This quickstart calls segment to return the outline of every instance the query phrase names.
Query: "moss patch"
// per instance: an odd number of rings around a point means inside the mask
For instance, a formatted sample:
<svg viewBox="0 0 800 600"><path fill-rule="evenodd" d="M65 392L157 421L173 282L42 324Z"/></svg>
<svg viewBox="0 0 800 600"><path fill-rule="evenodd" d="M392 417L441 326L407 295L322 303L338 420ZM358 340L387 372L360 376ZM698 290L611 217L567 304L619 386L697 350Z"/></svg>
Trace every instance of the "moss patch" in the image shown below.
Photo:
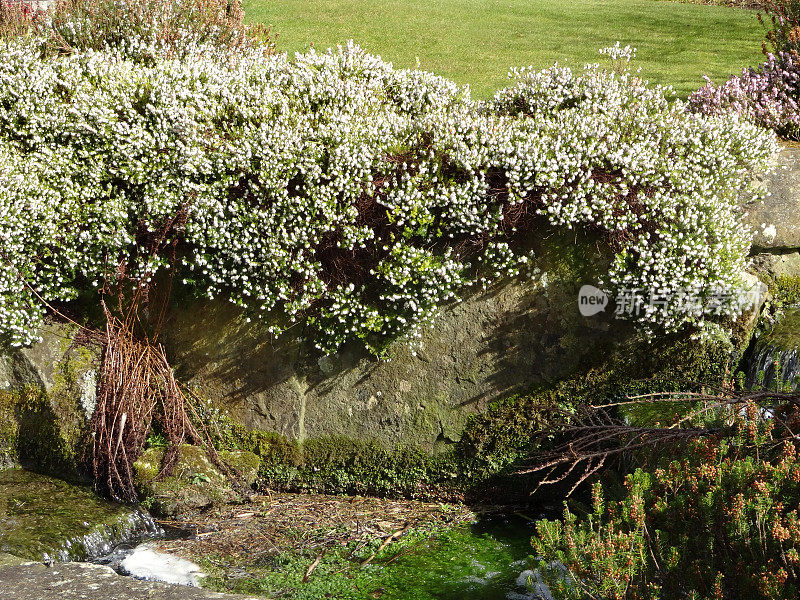
<svg viewBox="0 0 800 600"><path fill-rule="evenodd" d="M51 395L31 385L22 389L11 392L0 391L0 463L9 466L23 464L41 472L77 478L81 473L82 458L87 438L88 423L78 407L76 399L60 388Z"/></svg>
<svg viewBox="0 0 800 600"><path fill-rule="evenodd" d="M7 364L14 365L7 373L9 389L0 391L0 468L16 466L20 464L40 472L72 479L83 479L82 459L89 439L89 422L94 409L98 351L74 343L75 328L53 324L43 332L44 340L30 349L20 350L6 356Z"/></svg>
<svg viewBox="0 0 800 600"><path fill-rule="evenodd" d="M240 500L239 496L223 473L212 463L204 449L196 446L185 444L180 447L177 463L171 476L159 477L164 453L164 448L148 448L134 463L135 474L138 491L145 500L145 504L155 513L161 516L176 518L182 518L192 511L215 504ZM220 458L227 464L232 467L250 484L255 482L260 462L259 458L251 452L223 450L219 452Z"/></svg>
<svg viewBox="0 0 800 600"><path fill-rule="evenodd" d="M107 550L103 545L117 543L134 535L144 533L148 524L135 509L105 501L93 494L89 489L46 476L18 469L0 471L0 549L31 560L40 560L46 555L58 560L85 560Z"/></svg>
<svg viewBox="0 0 800 600"><path fill-rule="evenodd" d="M770 289L774 298L785 305L800 305L800 276L778 275L775 279Z"/></svg>
<svg viewBox="0 0 800 600"><path fill-rule="evenodd" d="M192 518L199 535L193 539L160 542L159 549L200 563L209 576L202 585L221 591L233 591L272 598L343 599L353 597L369 599L381 595L383 563L394 567L406 554L427 553L427 545L452 531L469 530L468 524L477 516L464 506L403 500L309 494L272 493L254 497L250 504L216 506ZM396 586L401 598L405 588L429 569L427 564L411 570L398 566ZM475 560L483 561L485 557L463 544L460 548L460 561L468 566ZM523 528L517 541L525 554L528 550L530 534ZM508 568L517 557L498 556L498 562ZM426 588L440 573L432 573L416 588ZM443 570L451 565L449 555L439 562ZM493 540L492 547L503 547L506 540ZM482 543L478 532L468 542ZM317 566L305 577L317 557Z"/></svg>
<svg viewBox="0 0 800 600"><path fill-rule="evenodd" d="M770 346L779 351L783 350L790 351L800 348L800 309L789 309L778 323L758 341L760 346Z"/></svg>

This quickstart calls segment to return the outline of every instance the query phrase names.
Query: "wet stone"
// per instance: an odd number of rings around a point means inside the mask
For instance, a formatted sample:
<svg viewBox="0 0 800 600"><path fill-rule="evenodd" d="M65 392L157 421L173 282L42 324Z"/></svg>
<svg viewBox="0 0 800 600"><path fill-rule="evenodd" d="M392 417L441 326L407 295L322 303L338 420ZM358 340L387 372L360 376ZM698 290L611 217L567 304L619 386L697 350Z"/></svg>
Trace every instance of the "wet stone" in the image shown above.
<svg viewBox="0 0 800 600"><path fill-rule="evenodd" d="M0 551L31 560L48 560L62 561L91 559L108 553L116 545L127 540L154 533L158 528L147 513L132 507L111 503L96 496L90 489L20 469L0 471Z"/></svg>
<svg viewBox="0 0 800 600"><path fill-rule="evenodd" d="M13 600L51 600L56 597L60 600L207 600L237 599L243 600L248 597L221 594L194 588L142 581L119 575L107 566L85 563L58 563L48 566L41 563L28 563L28 564L0 567L0 597L8 597L4 593L13 590Z"/></svg>

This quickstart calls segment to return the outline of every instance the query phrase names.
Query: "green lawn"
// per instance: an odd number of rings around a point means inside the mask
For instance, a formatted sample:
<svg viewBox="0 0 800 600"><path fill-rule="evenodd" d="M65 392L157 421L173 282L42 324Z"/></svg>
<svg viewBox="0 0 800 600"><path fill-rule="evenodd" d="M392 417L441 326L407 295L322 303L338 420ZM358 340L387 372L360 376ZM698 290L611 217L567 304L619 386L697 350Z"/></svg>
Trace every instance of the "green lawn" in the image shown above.
<svg viewBox="0 0 800 600"><path fill-rule="evenodd" d="M638 47L637 61L644 75L652 81L672 84L682 96L701 86L704 73L718 81L761 59L760 48L763 32L753 12L729 8L648 0L243 0L248 18L272 26L279 34L278 49L294 52L312 44L320 50L351 38L373 53L379 54L397 66L413 66L418 59L422 68L472 86L475 96L486 97L504 85L509 66L548 66L557 61L575 66L598 59L597 49L618 41Z"/></svg>

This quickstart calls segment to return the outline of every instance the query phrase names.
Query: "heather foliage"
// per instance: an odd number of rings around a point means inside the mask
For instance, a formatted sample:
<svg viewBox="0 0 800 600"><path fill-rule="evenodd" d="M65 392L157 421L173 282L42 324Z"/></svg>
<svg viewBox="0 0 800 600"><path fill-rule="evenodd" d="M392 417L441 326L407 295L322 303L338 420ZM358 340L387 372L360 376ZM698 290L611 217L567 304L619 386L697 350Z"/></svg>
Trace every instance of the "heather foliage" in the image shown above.
<svg viewBox="0 0 800 600"><path fill-rule="evenodd" d="M14 38L28 33L34 25L41 20L42 13L33 9L30 4L21 0L0 0L0 39L5 38Z"/></svg>
<svg viewBox="0 0 800 600"><path fill-rule="evenodd" d="M725 82L717 86L706 77L707 84L689 97L689 107L698 113L712 115L735 113L748 121L773 130L786 139L800 140L800 63L800 2L796 0L763 0L763 7L767 18L759 14L759 20L769 27L763 47L767 60L757 67L745 68L740 76L733 76Z"/></svg>
<svg viewBox="0 0 800 600"><path fill-rule="evenodd" d="M31 34L39 36L48 42L42 46L43 55L63 54L91 49L100 50L111 48L129 59L140 62L154 60L156 56L186 57L204 45L213 45L220 49L258 48L269 54L273 48L269 29L256 25L246 25L240 0L58 0L46 12L23 0L0 0L0 37L9 39Z"/></svg>
<svg viewBox="0 0 800 600"><path fill-rule="evenodd" d="M784 52L796 52L800 47L800 0L760 0L764 12L763 16L760 12L757 19L767 28L766 39L762 46L765 54L769 54L768 44L771 48L771 52L777 54Z"/></svg>
<svg viewBox="0 0 800 600"><path fill-rule="evenodd" d="M91 49L100 50L111 48L132 60L154 60L156 56L184 57L192 53L199 46L207 44L234 49L259 46L266 51L270 51L268 31L262 27L245 25L240 0L58 0L49 17L39 30L49 41L49 50L62 53Z"/></svg>
<svg viewBox="0 0 800 600"><path fill-rule="evenodd" d="M715 85L709 79L705 86L693 94L689 100L690 107L699 113L717 115L733 112L751 122L776 131L781 136L788 139L800 139L800 110L797 105L800 99L800 58L794 53L782 51L777 55L769 54L766 61L758 67L744 69L741 75L732 77L721 85Z"/></svg>
<svg viewBox="0 0 800 600"><path fill-rule="evenodd" d="M32 341L43 314L42 300L62 302L126 278L146 282L161 270L171 269L200 295L225 297L269 321L276 334L297 322L322 351L333 351L349 340L359 340L376 353L398 335L416 335L444 304L474 285L487 285L526 270L532 257L522 242L540 223L601 232L615 258L605 286L699 293L740 287L750 237L736 215L737 198L753 170L765 168L775 150L774 137L734 117L693 115L623 67L609 72L594 64L579 73L563 68L516 72L513 85L485 104L471 101L468 90L426 72L398 69L353 45L328 52L266 57L262 48L193 39L181 53L135 32L102 48L74 49L60 57L41 58L51 39L37 37L0 44L0 322L5 339L17 345ZM740 310L736 303L688 308L667 302L648 307L641 322L657 331L694 327L697 331ZM155 237L175 251L169 255L150 253ZM615 48L612 56L624 63L627 51Z"/></svg>
<svg viewBox="0 0 800 600"><path fill-rule="evenodd" d="M607 598L612 600L679 599L752 599L789 600L797 597L800 574L800 464L794 442L772 443L770 422L760 419L752 405L745 416L729 415L738 424L737 433L728 439L695 441L687 447L664 454L655 466L639 469L626 477L623 496L617 501L608 496L600 482L594 485L592 511L581 518L567 509L563 521L540 520L533 543L536 553L544 558L538 567L557 598Z"/></svg>

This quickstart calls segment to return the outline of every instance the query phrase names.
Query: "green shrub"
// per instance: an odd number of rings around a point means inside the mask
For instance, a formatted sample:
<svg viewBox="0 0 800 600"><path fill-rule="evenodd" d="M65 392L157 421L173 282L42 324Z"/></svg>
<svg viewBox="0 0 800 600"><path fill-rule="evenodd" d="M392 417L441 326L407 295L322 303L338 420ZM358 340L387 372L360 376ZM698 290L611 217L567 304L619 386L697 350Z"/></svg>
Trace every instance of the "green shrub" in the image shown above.
<svg viewBox="0 0 800 600"><path fill-rule="evenodd" d="M619 500L607 499L600 482L593 487L593 511L580 519L568 509L563 522L540 520L533 543L536 552L544 558L538 566L557 598L601 597L614 600L675 599L797 599L800 567L800 468L794 442L785 443L776 450L770 439L771 423L757 420L752 406L747 419L741 419L737 436L723 441L708 439L662 454L662 466L638 469L625 478L625 492Z"/></svg>

